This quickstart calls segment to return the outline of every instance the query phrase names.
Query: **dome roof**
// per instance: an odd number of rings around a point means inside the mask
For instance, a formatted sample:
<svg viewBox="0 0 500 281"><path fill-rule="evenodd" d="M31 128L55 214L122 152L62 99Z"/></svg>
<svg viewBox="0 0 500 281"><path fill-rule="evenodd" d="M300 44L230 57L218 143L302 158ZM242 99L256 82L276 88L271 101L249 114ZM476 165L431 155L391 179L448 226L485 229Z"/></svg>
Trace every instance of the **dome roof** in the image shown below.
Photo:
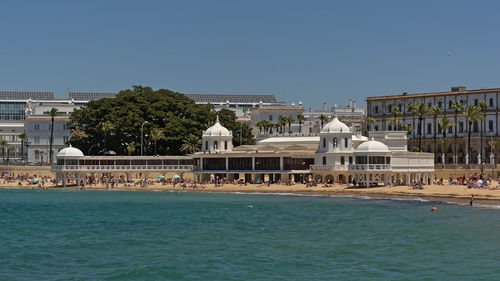
<svg viewBox="0 0 500 281"><path fill-rule="evenodd" d="M328 123L322 128L321 133L348 133L350 132L350 128L336 117L334 117L334 119Z"/></svg>
<svg viewBox="0 0 500 281"><path fill-rule="evenodd" d="M70 146L63 149L58 152L57 157L80 157L84 156L83 152L80 150L70 145Z"/></svg>
<svg viewBox="0 0 500 281"><path fill-rule="evenodd" d="M205 131L203 132L203 136L228 136L232 137L232 133L226 128L222 126L219 122L219 118L217 115L216 123Z"/></svg>
<svg viewBox="0 0 500 281"><path fill-rule="evenodd" d="M357 147L356 152L389 152L388 146L383 143L378 141L376 141L372 138L368 141L364 142Z"/></svg>

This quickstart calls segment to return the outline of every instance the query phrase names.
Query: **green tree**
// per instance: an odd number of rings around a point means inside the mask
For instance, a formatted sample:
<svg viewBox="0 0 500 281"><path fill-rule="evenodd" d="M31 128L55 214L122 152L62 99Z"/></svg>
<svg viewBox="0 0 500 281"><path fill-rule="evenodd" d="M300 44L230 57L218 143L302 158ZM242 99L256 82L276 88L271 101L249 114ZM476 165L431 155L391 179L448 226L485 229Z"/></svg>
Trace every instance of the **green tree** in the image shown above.
<svg viewBox="0 0 500 281"><path fill-rule="evenodd" d="M183 94L163 89L153 91L150 87L134 86L133 89L120 91L115 98L107 98L96 101L91 101L72 113L70 119L70 128L74 129L78 125L89 136L81 139L72 139L71 144L85 152L94 145L104 148L104 139L101 125L105 122L111 122L114 126L113 137L106 137L106 150L112 150L119 155L127 155L127 144L134 143L140 143L141 137L141 125L144 121L148 121L144 127L147 133L151 128L163 128L165 137L157 142L157 154L164 155L179 155L184 154L180 150L184 137L190 134L201 136L203 131L207 129L204 125L209 122L214 122L218 113L221 124L233 132L233 144L239 144L240 131L242 136L242 144L251 144L255 141L251 129L246 125L240 125L236 120L236 114L232 111L225 108L216 113L212 104L197 104Z"/></svg>
<svg viewBox="0 0 500 281"><path fill-rule="evenodd" d="M128 144L127 145L127 149L126 147L128 155L129 156L130 156L135 152L136 148L136 144L133 142Z"/></svg>
<svg viewBox="0 0 500 281"><path fill-rule="evenodd" d="M486 109L488 108L488 104L484 101L480 101L479 103L479 107L483 115L482 118L481 122L480 139L480 157L482 162L485 162L483 151L483 136L486 125Z"/></svg>
<svg viewBox="0 0 500 281"><path fill-rule="evenodd" d="M494 138L493 138L488 142L491 148L491 152L495 155L497 154L500 148L500 138L496 137ZM496 158L494 155L493 159L493 163L496 167Z"/></svg>
<svg viewBox="0 0 500 281"><path fill-rule="evenodd" d="M438 106L434 106L429 110L429 114L433 116L433 120L434 134L433 139L434 137L434 149L435 157L437 157L437 119L439 115L440 114L442 113L442 109Z"/></svg>
<svg viewBox="0 0 500 281"><path fill-rule="evenodd" d="M440 119L438 123L440 128L442 129L443 133L443 138L446 138L447 136L447 131L451 126L452 128L453 124L452 120L445 116L441 119Z"/></svg>
<svg viewBox="0 0 500 281"><path fill-rule="evenodd" d="M320 130L323 128L324 124L324 122L328 121L328 117L326 115L322 114L319 116L319 118L321 123L321 127Z"/></svg>
<svg viewBox="0 0 500 281"><path fill-rule="evenodd" d="M457 146L458 148L457 142L458 124L458 114L459 112L464 110L464 107L462 103L457 101L457 102L452 103L452 104L451 108L454 109L455 115L455 123L454 142L454 155L455 163L456 165L457 153Z"/></svg>
<svg viewBox="0 0 500 281"><path fill-rule="evenodd" d="M291 128L291 124L296 121L295 120L294 118L290 116L286 116L286 118L285 119L288 124L288 133L290 134L292 133Z"/></svg>
<svg viewBox="0 0 500 281"><path fill-rule="evenodd" d="M61 114L58 110L57 108L53 108L49 111L49 115L51 118L51 125L50 130L51 130L50 134L49 147L49 163L52 164L53 156L53 139L54 125L55 117Z"/></svg>
<svg viewBox="0 0 500 281"><path fill-rule="evenodd" d="M443 161L442 159L443 164L446 164L446 156L448 152L450 144L451 144L451 140L450 139L445 137L441 139L443 150L443 157L442 155Z"/></svg>
<svg viewBox="0 0 500 281"><path fill-rule="evenodd" d="M367 133L371 131L371 126L377 121L372 117L368 116L364 118L363 121L364 126L363 126L366 130L364 134L367 135L369 134Z"/></svg>
<svg viewBox="0 0 500 281"><path fill-rule="evenodd" d="M416 141L415 134L417 126L416 125L416 104L414 103L408 105L408 111L410 111L412 116L412 128L414 129L412 135L412 142L413 142L412 146L415 147Z"/></svg>
<svg viewBox="0 0 500 281"><path fill-rule="evenodd" d="M467 157L466 155L467 163L465 164L470 164L471 160L472 149L471 144L471 128L474 121L481 120L483 115L480 108L476 106L467 106L464 111L463 114L466 120L467 120L468 127L467 134L468 132L467 153Z"/></svg>
<svg viewBox="0 0 500 281"><path fill-rule="evenodd" d="M297 117L299 124L299 133L302 133L302 125L303 121L307 120L306 119L306 117L302 114L298 114Z"/></svg>
<svg viewBox="0 0 500 281"><path fill-rule="evenodd" d="M422 128L422 124L425 119L425 116L429 114L429 109L428 105L424 102L420 101L422 102L418 102L414 105L410 105L409 107L412 112L418 117L418 133L417 131L418 137L418 151L422 151L421 148Z"/></svg>
<svg viewBox="0 0 500 281"><path fill-rule="evenodd" d="M394 126L393 130L396 131L398 131L400 124L398 117L403 114L401 112L398 106L393 106L391 112L391 116L390 123Z"/></svg>
<svg viewBox="0 0 500 281"><path fill-rule="evenodd" d="M277 124L278 123L280 127L279 128L279 132L280 134L284 134L285 133L285 129L284 129L287 123L287 119L286 116L281 116L281 118L280 116L278 120Z"/></svg>
<svg viewBox="0 0 500 281"><path fill-rule="evenodd" d="M106 143L109 136L114 131L116 127L115 126L112 122L108 121L101 123L101 130L103 135L104 149L106 151L108 150L107 147Z"/></svg>
<svg viewBox="0 0 500 281"><path fill-rule="evenodd" d="M181 151L186 153L187 154L193 154L199 151L200 151L201 145L202 145L202 141L199 137L192 134L190 134L184 138L180 149Z"/></svg>
<svg viewBox="0 0 500 281"><path fill-rule="evenodd" d="M157 142L164 138L165 137L164 134L163 130L159 128L152 128L150 131L150 137L154 144L154 155L157 155Z"/></svg>

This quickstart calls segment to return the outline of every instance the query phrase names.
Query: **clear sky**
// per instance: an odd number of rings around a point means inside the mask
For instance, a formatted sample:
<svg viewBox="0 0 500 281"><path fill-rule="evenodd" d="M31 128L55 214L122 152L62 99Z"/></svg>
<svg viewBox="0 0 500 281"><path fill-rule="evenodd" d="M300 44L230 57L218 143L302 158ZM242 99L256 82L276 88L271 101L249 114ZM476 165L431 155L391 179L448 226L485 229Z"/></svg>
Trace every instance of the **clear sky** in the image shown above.
<svg viewBox="0 0 500 281"><path fill-rule="evenodd" d="M399 93L403 90L410 92L444 91L455 85L463 85L469 88L500 88L500 18L498 14L500 3L493 1L297 1L248 0L214 1L125 1L91 1L15 1L5 0L0 5L0 90L39 91L52 91L59 97L66 96L67 91L115 92L137 84L189 93L275 93L280 100L289 102L303 100L305 107L321 107L323 102L345 104L350 97L363 104L367 96Z"/></svg>

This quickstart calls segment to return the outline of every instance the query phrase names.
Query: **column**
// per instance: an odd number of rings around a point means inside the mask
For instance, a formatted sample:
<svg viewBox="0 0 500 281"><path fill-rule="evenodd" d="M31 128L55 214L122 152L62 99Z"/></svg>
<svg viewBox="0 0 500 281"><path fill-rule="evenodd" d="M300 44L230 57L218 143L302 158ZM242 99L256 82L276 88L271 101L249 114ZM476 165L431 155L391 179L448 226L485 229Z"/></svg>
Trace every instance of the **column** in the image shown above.
<svg viewBox="0 0 500 281"><path fill-rule="evenodd" d="M229 160L228 159L230 158L226 157L225 160L225 167L226 171L229 170Z"/></svg>

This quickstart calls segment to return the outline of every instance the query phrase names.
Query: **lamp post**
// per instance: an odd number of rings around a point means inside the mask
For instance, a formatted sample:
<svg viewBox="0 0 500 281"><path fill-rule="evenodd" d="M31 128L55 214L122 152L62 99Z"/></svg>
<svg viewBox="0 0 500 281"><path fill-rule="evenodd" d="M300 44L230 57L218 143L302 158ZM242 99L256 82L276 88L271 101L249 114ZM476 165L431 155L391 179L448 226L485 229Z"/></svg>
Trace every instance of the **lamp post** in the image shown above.
<svg viewBox="0 0 500 281"><path fill-rule="evenodd" d="M143 156L143 128L146 123L148 123L148 121L144 121L141 125L141 156Z"/></svg>

